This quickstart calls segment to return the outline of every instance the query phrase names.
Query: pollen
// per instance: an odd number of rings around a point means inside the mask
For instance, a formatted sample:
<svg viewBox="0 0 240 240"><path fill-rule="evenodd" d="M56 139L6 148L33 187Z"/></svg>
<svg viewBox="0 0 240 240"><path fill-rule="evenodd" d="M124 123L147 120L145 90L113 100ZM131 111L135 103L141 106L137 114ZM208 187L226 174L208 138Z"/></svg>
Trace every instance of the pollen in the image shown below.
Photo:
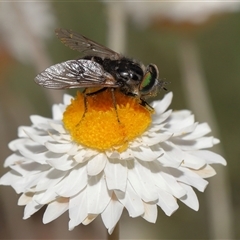
<svg viewBox="0 0 240 240"><path fill-rule="evenodd" d="M63 116L63 120L64 126L71 136L73 141L84 146L101 151L115 149L120 152L125 150L127 147L129 142L141 135L148 127L151 122L151 114L153 113L143 106L139 104L139 99L133 97L127 96L118 90L116 90L112 93L110 89L94 93L95 89L88 89L88 92L92 91L92 94L88 95L78 92L76 97L72 100L70 105L66 109Z"/></svg>

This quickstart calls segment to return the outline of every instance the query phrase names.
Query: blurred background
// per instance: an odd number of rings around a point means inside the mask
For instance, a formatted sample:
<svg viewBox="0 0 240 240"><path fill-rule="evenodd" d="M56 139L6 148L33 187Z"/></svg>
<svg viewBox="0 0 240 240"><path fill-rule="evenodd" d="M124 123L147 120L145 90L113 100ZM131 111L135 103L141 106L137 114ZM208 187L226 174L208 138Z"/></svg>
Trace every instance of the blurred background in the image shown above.
<svg viewBox="0 0 240 240"><path fill-rule="evenodd" d="M154 63L158 66L161 78L172 83L167 88L174 93L171 109L189 109L196 115L196 121L209 123L213 131L213 135L222 141L214 150L224 156L228 163L227 167L213 166L217 172L204 193L197 193L201 207L197 213L179 202L180 207L171 217L167 217L160 209L156 224L150 224L141 218L131 219L125 211L120 221L120 239L236 239L240 239L240 177L239 172L240 150L239 104L240 100L240 4L235 2L147 2L106 2L102 1L76 2L47 2L31 2L9 1L0 3L0 143L0 176L9 170L3 167L4 160L12 153L8 148L8 142L17 138L17 127L30 124L29 116L34 114L51 117L51 104L62 102L63 91L46 90L36 85L33 80L36 74L55 63L77 58L80 54L66 47L55 37L54 29L59 27L74 30L127 56L140 60L145 64ZM23 207L17 206L18 196L11 187L0 186L0 239L102 239L107 237L100 217L88 226L78 226L72 231L68 232L68 217L67 213L47 225L42 224L43 209L27 220L22 220ZM157 98L162 98L164 92L160 92ZM75 95L75 90L67 92Z"/></svg>

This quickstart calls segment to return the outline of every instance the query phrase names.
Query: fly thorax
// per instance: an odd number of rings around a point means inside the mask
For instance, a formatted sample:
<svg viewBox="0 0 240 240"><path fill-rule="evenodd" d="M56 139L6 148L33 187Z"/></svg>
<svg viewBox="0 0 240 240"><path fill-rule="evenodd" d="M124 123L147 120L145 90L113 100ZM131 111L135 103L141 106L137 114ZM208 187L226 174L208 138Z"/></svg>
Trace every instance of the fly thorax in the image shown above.
<svg viewBox="0 0 240 240"><path fill-rule="evenodd" d="M105 61L107 60L103 60L107 63L104 68L110 72L115 76L117 80L121 80L129 84L137 82L139 83L141 80L143 75L143 71L139 65L131 60L124 58L120 60L111 60L108 62Z"/></svg>
<svg viewBox="0 0 240 240"><path fill-rule="evenodd" d="M138 91L139 85L140 84L144 74L142 73L144 73L142 69L139 64L127 59L117 61L115 68L116 79L117 77L118 81L121 81L122 85L121 89L126 93L131 95L139 95Z"/></svg>

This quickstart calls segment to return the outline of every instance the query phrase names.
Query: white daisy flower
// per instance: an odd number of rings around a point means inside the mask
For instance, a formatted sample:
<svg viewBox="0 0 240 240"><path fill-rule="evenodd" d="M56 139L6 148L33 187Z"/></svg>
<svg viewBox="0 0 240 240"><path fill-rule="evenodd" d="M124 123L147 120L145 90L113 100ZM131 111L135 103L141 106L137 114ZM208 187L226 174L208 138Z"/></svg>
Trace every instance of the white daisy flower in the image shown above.
<svg viewBox="0 0 240 240"><path fill-rule="evenodd" d="M68 95L64 95L64 104L53 105L53 119L46 118L39 116L31 116L32 126L19 128L19 138L11 142L9 146L14 153L6 159L4 166L12 168L0 179L0 184L12 186L16 192L21 194L17 205L25 205L24 219L28 218L42 207L48 205L43 217L43 223L47 223L57 218L67 210L69 215L69 231L80 224L89 224L100 214L105 226L111 234L120 218L125 207L131 217L142 217L153 224L156 220L158 206L169 216L178 209L178 200L197 211L199 207L198 200L193 188L203 192L208 183L205 178L213 176L216 171L209 165L216 163L226 165L226 161L221 156L206 149L210 148L220 141L212 136L205 136L211 131L207 123L200 124L194 121L194 117L189 110L175 111L167 110L171 102L173 94L168 92L162 100L153 102L154 112L149 111L138 103L137 99L116 92L117 111L110 100L112 94L108 91L103 92L88 98L87 110L85 113L83 96L79 93L75 99Z"/></svg>

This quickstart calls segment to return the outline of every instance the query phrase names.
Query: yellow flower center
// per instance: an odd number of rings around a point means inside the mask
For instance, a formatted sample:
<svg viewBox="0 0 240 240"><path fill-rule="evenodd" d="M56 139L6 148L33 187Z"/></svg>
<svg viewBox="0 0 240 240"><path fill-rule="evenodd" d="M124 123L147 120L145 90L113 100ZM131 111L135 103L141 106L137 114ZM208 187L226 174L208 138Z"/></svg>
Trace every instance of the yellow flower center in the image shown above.
<svg viewBox="0 0 240 240"><path fill-rule="evenodd" d="M118 90L114 90L114 98L110 89L88 96L86 96L84 104L84 94L78 92L76 98L72 100L70 105L66 109L63 116L63 122L65 127L69 132L73 140L74 141L87 147L102 151L110 149L116 149L121 152L127 148L128 142L141 135L149 125L151 121L151 114L153 113L138 103L140 101L136 98L127 96ZM96 89L87 89L87 92L96 91Z"/></svg>

